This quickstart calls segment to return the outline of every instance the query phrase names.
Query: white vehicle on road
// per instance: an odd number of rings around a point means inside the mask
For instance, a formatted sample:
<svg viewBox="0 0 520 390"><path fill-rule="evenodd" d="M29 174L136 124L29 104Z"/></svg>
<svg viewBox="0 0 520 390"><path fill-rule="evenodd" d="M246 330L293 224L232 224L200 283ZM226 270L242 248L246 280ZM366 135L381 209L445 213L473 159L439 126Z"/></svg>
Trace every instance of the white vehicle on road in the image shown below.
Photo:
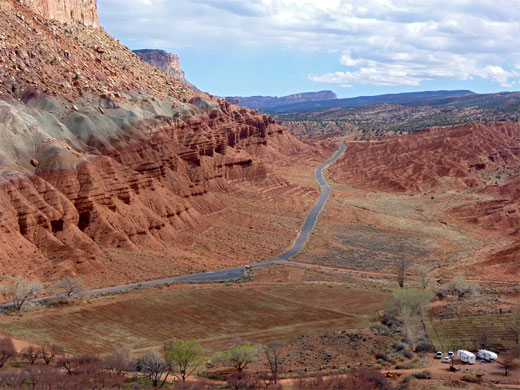
<svg viewBox="0 0 520 390"><path fill-rule="evenodd" d="M457 356L460 360L462 362L468 364L475 364L476 360L476 356L472 353L468 351L464 350L458 350L457 352Z"/></svg>

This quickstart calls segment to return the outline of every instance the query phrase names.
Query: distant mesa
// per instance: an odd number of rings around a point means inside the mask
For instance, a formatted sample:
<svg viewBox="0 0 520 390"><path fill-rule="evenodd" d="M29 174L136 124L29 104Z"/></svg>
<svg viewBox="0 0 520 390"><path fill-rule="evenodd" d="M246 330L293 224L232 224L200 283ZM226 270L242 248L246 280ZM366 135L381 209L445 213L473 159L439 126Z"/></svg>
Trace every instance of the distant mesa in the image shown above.
<svg viewBox="0 0 520 390"><path fill-rule="evenodd" d="M185 80L185 76L184 72L180 67L180 61L178 56L174 54L166 52L167 51L156 49L142 49L133 51L146 62L162 71L175 79L180 81L194 91L200 91L195 86Z"/></svg>
<svg viewBox="0 0 520 390"><path fill-rule="evenodd" d="M262 96L242 97L228 97L225 99L234 104L238 104L249 108L265 110L296 104L309 102L333 100L337 99L337 95L333 92L329 90L324 91L299 93L281 97Z"/></svg>
<svg viewBox="0 0 520 390"><path fill-rule="evenodd" d="M379 95L337 99L338 98L319 98L311 100L294 101L271 106L265 107L268 112L276 113L293 112L312 110L322 110L341 107L343 108L360 107L377 104L409 104L432 101L441 99L456 98L476 94L469 90L440 90L438 91L426 91Z"/></svg>

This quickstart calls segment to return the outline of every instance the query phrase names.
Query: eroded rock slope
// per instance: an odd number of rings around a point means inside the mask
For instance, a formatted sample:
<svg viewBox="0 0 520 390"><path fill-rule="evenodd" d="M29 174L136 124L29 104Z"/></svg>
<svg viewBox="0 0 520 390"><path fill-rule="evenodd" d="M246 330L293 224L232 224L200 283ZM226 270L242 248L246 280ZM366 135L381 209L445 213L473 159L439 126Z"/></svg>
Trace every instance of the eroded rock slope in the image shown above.
<svg viewBox="0 0 520 390"><path fill-rule="evenodd" d="M94 278L98 285L114 281L114 272L126 272L112 265L108 252L161 254L175 246L187 246L187 233L206 230L215 220L214 213L229 207L215 194L236 192L236 183L246 182L259 187L291 187L287 181L272 173L264 161L278 161L288 155L309 153L309 148L292 137L269 117L202 93L190 91L181 83L147 64L101 29L72 23L64 24L47 20L52 14L31 12L43 2L26 0L32 7L27 7L13 0L0 0L0 178L0 268L1 272L52 280L65 273Z"/></svg>

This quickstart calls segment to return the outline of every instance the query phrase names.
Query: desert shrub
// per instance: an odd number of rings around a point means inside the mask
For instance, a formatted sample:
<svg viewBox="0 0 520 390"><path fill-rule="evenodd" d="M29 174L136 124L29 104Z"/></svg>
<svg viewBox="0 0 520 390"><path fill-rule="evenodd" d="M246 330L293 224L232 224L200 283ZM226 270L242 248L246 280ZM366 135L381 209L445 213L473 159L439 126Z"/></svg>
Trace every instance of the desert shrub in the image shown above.
<svg viewBox="0 0 520 390"><path fill-rule="evenodd" d="M406 350L401 351L401 355L408 359L412 359L414 355L413 354L410 350L406 349Z"/></svg>
<svg viewBox="0 0 520 390"><path fill-rule="evenodd" d="M375 355L376 359L381 360L385 362L388 362L389 360L389 358L387 354L382 352L380 352Z"/></svg>
<svg viewBox="0 0 520 390"><path fill-rule="evenodd" d="M370 330L374 333L378 335L384 335L386 336L390 335L390 331L387 327L380 324L375 324L370 327Z"/></svg>
<svg viewBox="0 0 520 390"><path fill-rule="evenodd" d="M392 348L396 351L398 352L404 350L406 347L406 345L402 343L394 343L393 345L392 343Z"/></svg>
<svg viewBox="0 0 520 390"><path fill-rule="evenodd" d="M426 340L422 340L417 343L415 350L415 352L419 353L424 352L433 352L435 351L435 347L434 346L431 342Z"/></svg>
<svg viewBox="0 0 520 390"><path fill-rule="evenodd" d="M381 323L391 329L399 329L401 325L401 323L398 319L398 315L399 315L398 311L394 308L387 310L385 310L381 316Z"/></svg>
<svg viewBox="0 0 520 390"><path fill-rule="evenodd" d="M478 383L479 381L479 380L476 376L468 374L464 374L461 379L463 381L471 383Z"/></svg>
<svg viewBox="0 0 520 390"><path fill-rule="evenodd" d="M456 276L450 281L442 286L442 292L449 295L456 296L460 299L470 296L476 295L478 292L479 286L477 283L468 281L462 276Z"/></svg>
<svg viewBox="0 0 520 390"><path fill-rule="evenodd" d="M431 371L425 370L424 371L411 374L416 378L419 379L431 379L432 377Z"/></svg>
<svg viewBox="0 0 520 390"><path fill-rule="evenodd" d="M411 361L407 361L407 362L397 364L396 367L396 369L411 369L415 368L415 362Z"/></svg>

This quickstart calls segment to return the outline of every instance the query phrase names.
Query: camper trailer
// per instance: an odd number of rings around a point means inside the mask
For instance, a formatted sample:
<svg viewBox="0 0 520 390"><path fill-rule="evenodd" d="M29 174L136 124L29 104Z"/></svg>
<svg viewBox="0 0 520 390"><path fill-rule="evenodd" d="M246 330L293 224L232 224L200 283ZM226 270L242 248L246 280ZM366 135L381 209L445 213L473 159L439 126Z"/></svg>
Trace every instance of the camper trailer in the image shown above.
<svg viewBox="0 0 520 390"><path fill-rule="evenodd" d="M477 354L477 358L483 360L491 362L492 361L496 360L498 356L497 355L496 353L486 350L478 350Z"/></svg>
<svg viewBox="0 0 520 390"><path fill-rule="evenodd" d="M462 362L468 364L475 364L476 360L476 356L472 353L468 351L464 350L458 350L457 352L457 356L460 360Z"/></svg>

